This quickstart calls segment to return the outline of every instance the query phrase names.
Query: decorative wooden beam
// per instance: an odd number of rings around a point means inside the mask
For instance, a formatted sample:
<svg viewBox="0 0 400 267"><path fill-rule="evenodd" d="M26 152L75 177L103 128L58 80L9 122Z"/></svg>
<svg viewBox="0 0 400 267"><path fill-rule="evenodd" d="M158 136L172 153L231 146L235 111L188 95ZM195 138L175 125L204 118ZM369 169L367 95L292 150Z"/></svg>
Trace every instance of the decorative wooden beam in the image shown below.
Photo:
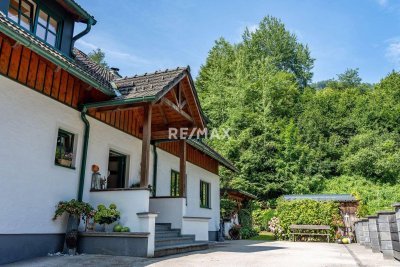
<svg viewBox="0 0 400 267"><path fill-rule="evenodd" d="M186 185L186 159L187 153L186 144L186 140L181 140L179 141L180 153L180 170L179 179L180 179L179 186L179 196L184 197L186 196L186 189L185 191Z"/></svg>
<svg viewBox="0 0 400 267"><path fill-rule="evenodd" d="M168 120L164 111L161 105L158 105L158 107L159 111L162 116L164 124L167 125L168 125Z"/></svg>
<svg viewBox="0 0 400 267"><path fill-rule="evenodd" d="M168 99L166 98L162 98L161 101L164 104L170 107L178 113L183 116L183 117L191 122L194 122L193 118L188 114L184 111L182 110L176 105Z"/></svg>
<svg viewBox="0 0 400 267"><path fill-rule="evenodd" d="M150 151L151 129L152 105L146 105L144 106L143 107L144 111L143 122L143 129L142 146L141 165L140 186L143 187L147 187L149 183L149 169Z"/></svg>
<svg viewBox="0 0 400 267"><path fill-rule="evenodd" d="M176 95L175 88L172 88L171 93L177 105L179 103L178 99ZM179 86L179 83L178 84Z"/></svg>

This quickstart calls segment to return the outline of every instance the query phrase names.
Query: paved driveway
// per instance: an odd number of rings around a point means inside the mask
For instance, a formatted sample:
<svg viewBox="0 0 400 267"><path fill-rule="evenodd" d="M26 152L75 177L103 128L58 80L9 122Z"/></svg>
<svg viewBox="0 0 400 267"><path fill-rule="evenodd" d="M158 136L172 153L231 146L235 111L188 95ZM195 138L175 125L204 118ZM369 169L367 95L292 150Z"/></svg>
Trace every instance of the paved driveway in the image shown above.
<svg viewBox="0 0 400 267"><path fill-rule="evenodd" d="M393 260L384 260L380 253L373 253L369 250L357 244L346 245L320 243L284 242L274 242L252 241L240 240L242 241L232 241L217 245L210 249L198 252L183 254L161 258L149 259L144 258L120 257L97 255L63 256L56 256L39 258L23 262L16 263L8 266L44 266L48 267L69 266L137 266L163 266L167 267L184 266L218 267L225 266L247 266L251 267L258 266L303 266L307 267L320 266L400 266L400 262Z"/></svg>

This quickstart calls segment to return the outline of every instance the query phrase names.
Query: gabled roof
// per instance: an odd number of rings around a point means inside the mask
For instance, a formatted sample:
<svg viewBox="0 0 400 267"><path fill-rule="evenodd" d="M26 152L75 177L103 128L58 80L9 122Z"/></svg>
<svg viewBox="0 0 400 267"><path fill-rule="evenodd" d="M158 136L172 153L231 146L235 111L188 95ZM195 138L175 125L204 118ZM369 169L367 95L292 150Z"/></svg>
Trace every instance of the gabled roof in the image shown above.
<svg viewBox="0 0 400 267"><path fill-rule="evenodd" d="M74 0L56 0L58 3L72 15L75 21L79 22L90 23L93 25L95 25L97 21L96 22L95 18L91 15L84 9Z"/></svg>
<svg viewBox="0 0 400 267"><path fill-rule="evenodd" d="M307 195L284 195L284 199L287 200L299 200L306 199L320 201L328 201L347 202L354 202L358 200L352 195L350 194L317 194L313 195L309 194Z"/></svg>
<svg viewBox="0 0 400 267"><path fill-rule="evenodd" d="M98 80L110 87L112 88L112 82L117 79L119 78L116 74L111 71L103 66L97 63L88 57L85 53L80 50L76 48L73 48L73 53L75 57L74 59L76 63L88 73L89 73Z"/></svg>
<svg viewBox="0 0 400 267"><path fill-rule="evenodd" d="M169 90L181 80L187 73L190 67L179 67L174 69L167 69L163 71L157 71L153 73L146 73L142 75L136 75L131 77L127 77L115 81L116 86L121 95L115 99L129 99L143 97L153 96L157 98L162 95Z"/></svg>
<svg viewBox="0 0 400 267"><path fill-rule="evenodd" d="M190 145L201 151L211 157L218 161L219 163L228 169L234 172L239 172L239 170L235 167L233 163L226 159L221 155L213 149L206 144L200 140L194 139L188 139L187 142Z"/></svg>
<svg viewBox="0 0 400 267"><path fill-rule="evenodd" d="M258 198L254 195L250 193L243 190L230 188L221 188L220 191L220 195L222 196L226 193L233 195L236 195L244 199L256 199Z"/></svg>
<svg viewBox="0 0 400 267"><path fill-rule="evenodd" d="M40 40L32 34L18 26L17 24L12 22L0 11L0 31L33 51L58 66L90 85L108 95L113 96L115 95L113 88L110 82L104 77L88 70L88 66L84 61L71 59L63 54L59 51Z"/></svg>

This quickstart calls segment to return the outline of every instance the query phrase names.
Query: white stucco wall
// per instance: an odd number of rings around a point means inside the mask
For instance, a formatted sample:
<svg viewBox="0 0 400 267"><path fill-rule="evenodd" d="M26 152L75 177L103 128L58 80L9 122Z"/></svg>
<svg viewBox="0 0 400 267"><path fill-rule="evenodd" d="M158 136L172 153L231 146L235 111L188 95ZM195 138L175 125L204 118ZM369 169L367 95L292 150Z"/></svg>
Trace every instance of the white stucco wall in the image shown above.
<svg viewBox="0 0 400 267"><path fill-rule="evenodd" d="M108 170L109 151L112 150L128 156L128 162L129 170L127 178L130 180L127 183L128 187L140 181L141 144L141 140L116 129L98 120L88 117L90 124L90 133L86 171L84 194L83 201L89 201L88 196L91 184L91 167L94 163L99 166L102 177L107 176Z"/></svg>
<svg viewBox="0 0 400 267"><path fill-rule="evenodd" d="M210 217L209 224L209 231L218 231L219 227L220 215L220 180L219 176L197 166L188 162L187 163L187 176L188 174L187 183L187 207L185 216L198 217ZM209 209L200 207L200 179L211 184L211 208Z"/></svg>
<svg viewBox="0 0 400 267"><path fill-rule="evenodd" d="M185 199L183 198L151 198L150 201L150 212L159 213L156 219L156 223L171 223L171 227L175 229L182 229L182 219L184 215L186 210Z"/></svg>
<svg viewBox="0 0 400 267"><path fill-rule="evenodd" d="M157 196L170 196L171 184L171 171L172 169L179 172L179 158L162 150L158 148L157 149L158 160L157 163L157 184L156 186Z"/></svg>
<svg viewBox="0 0 400 267"><path fill-rule="evenodd" d="M23 86L9 79L0 76L0 181L1 185L0 190L0 233L63 233L65 229L65 220L52 221L56 204L61 200L69 200L77 197L82 149L83 132L84 126L79 112L48 97ZM99 121L88 117L91 125L83 200L93 204L97 204L98 198L91 199L90 195L91 171L91 164L99 164L101 174L106 176L108 168L108 156L111 149L129 156L129 179L128 186L139 181L139 176L141 156L141 140L124 133ZM75 134L76 147L75 154L75 170L54 165L56 141L59 127ZM136 199L128 204L138 206L138 212L148 211L148 190L145 196L139 201L136 196L131 196ZM124 200L123 192L120 197L115 191L115 197ZM152 154L149 161L152 168ZM137 217L135 212L132 217Z"/></svg>
<svg viewBox="0 0 400 267"><path fill-rule="evenodd" d="M76 162L79 166L81 153L83 130L83 125L78 112L47 97L0 75L0 185L0 233L60 233L65 231L65 225L57 221L52 221L56 204L61 200L67 200L77 197L79 167L74 170L56 166L54 163L57 134L60 127L73 133L77 134L77 145Z"/></svg>
<svg viewBox="0 0 400 267"><path fill-rule="evenodd" d="M91 192L90 195L90 203L96 207L97 205L102 204L106 205L107 207L112 203L116 204L117 208L121 213L120 223L125 226L129 227L132 232L139 232L141 229L139 216L138 218L137 213L148 212L149 210L149 190L128 190L126 191L113 191Z"/></svg>
<svg viewBox="0 0 400 267"><path fill-rule="evenodd" d="M209 237L208 233L209 229L209 225L208 221L210 220L203 218L189 217L183 217L182 224L182 234L188 234L195 235L195 240L198 241L208 241Z"/></svg>
<svg viewBox="0 0 400 267"><path fill-rule="evenodd" d="M195 165L187 161L187 197L186 210L183 214L183 216L197 217L210 217L209 224L209 231L216 231L219 229L220 203L219 205L220 197L220 184L219 186L220 181L219 176ZM171 168L179 172L179 158L168 153L160 149L157 149L158 155L157 182L157 197L166 196L170 196L170 190ZM211 209L201 208L200 206L200 179L211 184ZM176 207L170 206L166 206L166 210L163 211L166 212ZM163 216L161 211L157 220L159 221ZM152 212L152 205L150 202L150 209Z"/></svg>

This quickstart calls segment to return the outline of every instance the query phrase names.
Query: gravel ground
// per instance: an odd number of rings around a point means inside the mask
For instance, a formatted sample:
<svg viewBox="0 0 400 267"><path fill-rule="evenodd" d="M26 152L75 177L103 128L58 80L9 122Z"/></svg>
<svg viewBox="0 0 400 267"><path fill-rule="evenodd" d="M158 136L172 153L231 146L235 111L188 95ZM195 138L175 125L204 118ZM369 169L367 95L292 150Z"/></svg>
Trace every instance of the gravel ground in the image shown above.
<svg viewBox="0 0 400 267"><path fill-rule="evenodd" d="M284 242L277 241L271 242L239 240L241 241L231 241L219 244L207 250L182 254L160 258L143 258L95 255L63 256L51 256L33 259L8 265L6 266L52 267L65 266L72 267L95 266L99 267L106 266L163 266L167 267L184 266L218 267L225 266L294 266L298 267L329 266L377 266L381 267L390 266L400 266L400 261L383 259L382 253L373 253L369 250L357 244L346 245L322 243Z"/></svg>

